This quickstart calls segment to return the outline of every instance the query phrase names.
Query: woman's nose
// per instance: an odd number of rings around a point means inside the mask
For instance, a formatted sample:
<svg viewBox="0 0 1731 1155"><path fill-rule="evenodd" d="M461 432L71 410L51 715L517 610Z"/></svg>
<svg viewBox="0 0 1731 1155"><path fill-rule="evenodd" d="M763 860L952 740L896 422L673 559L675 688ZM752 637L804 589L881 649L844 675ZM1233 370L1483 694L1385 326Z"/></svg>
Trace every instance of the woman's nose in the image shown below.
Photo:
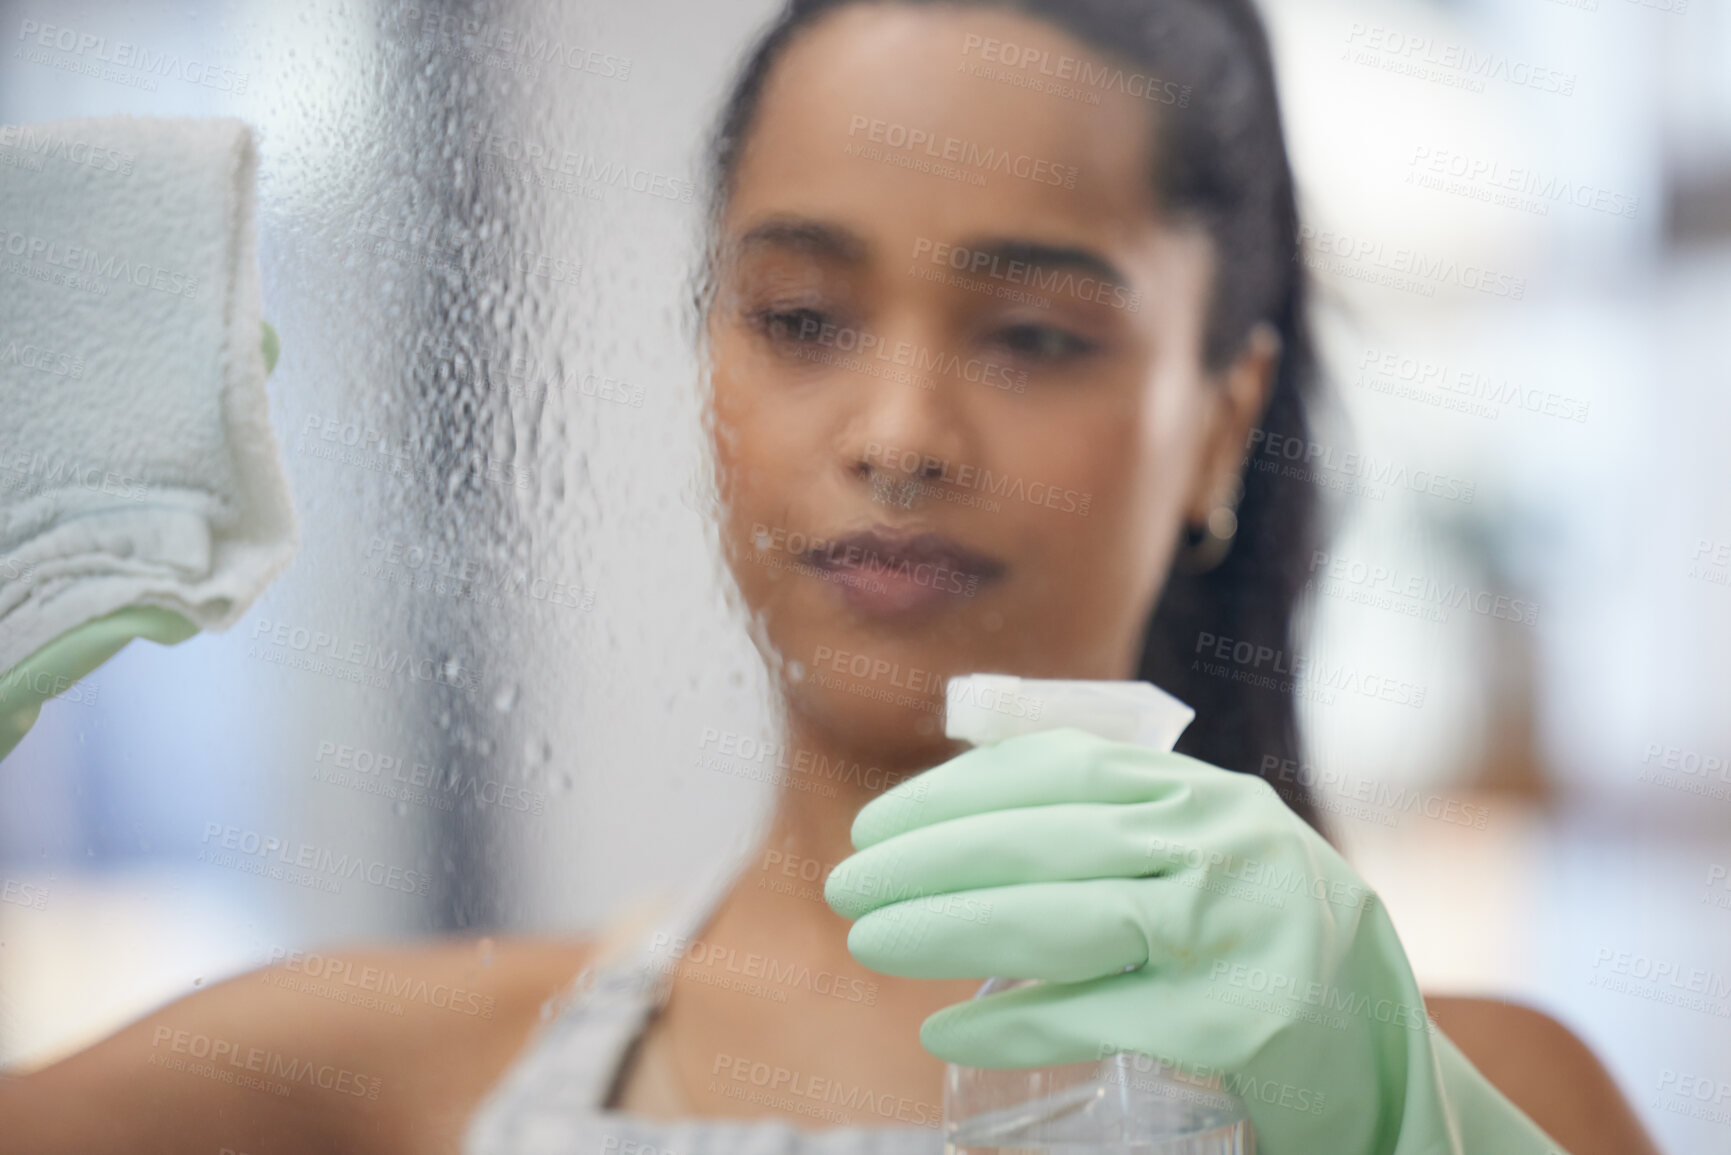
<svg viewBox="0 0 1731 1155"><path fill-rule="evenodd" d="M942 372L942 365L954 359L921 330L911 326L882 336L883 357L866 362L858 379L853 412L845 426L837 463L878 502L911 509L926 485L937 483L965 463L973 437L965 391L970 383Z"/></svg>

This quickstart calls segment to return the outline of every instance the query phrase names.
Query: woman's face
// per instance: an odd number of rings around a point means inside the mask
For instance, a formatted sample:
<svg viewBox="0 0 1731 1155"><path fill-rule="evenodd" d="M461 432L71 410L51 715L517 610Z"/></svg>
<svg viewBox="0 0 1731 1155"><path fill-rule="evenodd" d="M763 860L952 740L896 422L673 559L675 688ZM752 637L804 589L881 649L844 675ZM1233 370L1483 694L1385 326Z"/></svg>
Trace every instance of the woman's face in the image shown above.
<svg viewBox="0 0 1731 1155"><path fill-rule="evenodd" d="M779 654L787 703L811 734L914 764L943 757L942 688L948 675L986 671L1041 677L1108 679L1132 677L1144 626L1166 577L1182 522L1200 522L1231 488L1276 355L1262 339L1221 374L1206 374L1200 358L1213 255L1207 237L1160 216L1150 182L1150 141L1163 105L1111 85L1042 92L1024 82L1076 74L1075 61L1120 68L1049 24L994 9L860 5L840 10L799 35L770 73L723 221L717 298L709 316L715 443L728 561L766 642Z"/></svg>

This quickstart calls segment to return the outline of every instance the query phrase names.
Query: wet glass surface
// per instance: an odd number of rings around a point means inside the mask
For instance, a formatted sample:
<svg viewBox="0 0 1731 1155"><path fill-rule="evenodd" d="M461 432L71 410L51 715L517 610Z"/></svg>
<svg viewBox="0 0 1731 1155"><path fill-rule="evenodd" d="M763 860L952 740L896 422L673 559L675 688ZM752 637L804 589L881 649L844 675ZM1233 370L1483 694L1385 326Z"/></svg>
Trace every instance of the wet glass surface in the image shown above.
<svg viewBox="0 0 1731 1155"><path fill-rule="evenodd" d="M649 893L687 894L745 853L779 793L835 789L781 732L776 677L756 651L721 546L695 307L706 195L702 148L741 55L776 6L765 2L181 5L23 2L0 5L0 124L115 115L241 118L258 146L256 228L263 311L282 347L265 392L301 534L293 561L232 627L168 647L137 641L54 701L0 769L0 1062L32 1068L68 1056L171 1001L262 966L373 945L587 933ZM1722 461L1731 410L1720 330L1731 295L1731 21L1699 0L1377 5L1307 0L1268 14L1304 224L1297 261L1316 284L1314 332L1333 400L1303 444L1249 438L1244 467L1317 492L1334 536L1303 560L1298 614L1308 665L1211 636L1185 655L1250 693L1292 696L1305 754L1264 753L1263 777L1311 792L1330 835L1383 897L1426 992L1506 995L1546 1009L1588 1041L1664 1148L1712 1150L1726 1141L1730 934L1731 500ZM957 50L981 89L1026 95L1042 68L977 42ZM832 859L788 850L758 865L798 909L818 899ZM867 693L919 691L930 670L854 671L836 647L798 659ZM954 513L990 519L988 483L940 471ZM737 964L700 951L669 971L709 990ZM873 491L874 508L910 507L923 493L905 478ZM31 149L0 136L10 180L29 179ZM793 988L740 970L768 1007ZM892 94L909 63L888 57L881 80Z"/></svg>

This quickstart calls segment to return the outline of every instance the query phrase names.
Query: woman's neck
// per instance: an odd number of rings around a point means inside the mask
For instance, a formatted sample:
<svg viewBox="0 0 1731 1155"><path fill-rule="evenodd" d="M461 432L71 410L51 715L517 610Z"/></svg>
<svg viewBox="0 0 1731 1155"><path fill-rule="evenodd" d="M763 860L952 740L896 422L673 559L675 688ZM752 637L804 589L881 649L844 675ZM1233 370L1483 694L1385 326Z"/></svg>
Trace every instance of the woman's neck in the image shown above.
<svg viewBox="0 0 1731 1155"><path fill-rule="evenodd" d="M815 728L793 721L784 727L787 754L781 761L782 782L769 825L756 852L705 924L692 933L705 943L702 962L686 962L678 972L697 980L675 984L670 1003L652 1027L646 1046L663 1048L685 1094L666 1109L674 1115L755 1115L782 1113L717 1094L712 1073L720 1056L764 1061L919 1105L933 1121L941 1115L942 1064L919 1046L919 1024L937 1009L969 998L978 979L916 980L873 972L861 966L846 950L850 922L829 908L822 895L829 869L853 853L850 830L858 810L888 787L929 767L823 738ZM638 1104L628 1075L624 1100L628 1110ZM654 1096L645 1091L638 1098L653 1107Z"/></svg>
<svg viewBox="0 0 1731 1155"><path fill-rule="evenodd" d="M838 739L791 712L784 724L785 753L779 761L781 780L771 816L756 850L721 902L709 929L726 933L740 943L761 943L765 949L795 951L832 966L854 968L845 951L849 922L830 909L822 896L828 873L854 852L850 829L859 810L887 789L923 771L943 757L863 748Z"/></svg>
<svg viewBox="0 0 1731 1155"><path fill-rule="evenodd" d="M826 876L829 869L854 852L850 831L856 814L869 802L898 783L918 775L941 760L942 756L863 747L842 741L804 717L790 712L786 721L782 782L764 840L765 849L819 861Z"/></svg>

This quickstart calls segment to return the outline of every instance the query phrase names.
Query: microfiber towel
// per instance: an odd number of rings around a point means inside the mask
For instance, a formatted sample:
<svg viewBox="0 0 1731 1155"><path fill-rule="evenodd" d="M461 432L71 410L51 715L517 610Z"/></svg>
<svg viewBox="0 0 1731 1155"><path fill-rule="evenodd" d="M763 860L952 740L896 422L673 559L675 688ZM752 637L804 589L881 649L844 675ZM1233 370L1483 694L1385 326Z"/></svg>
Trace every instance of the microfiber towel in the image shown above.
<svg viewBox="0 0 1731 1155"><path fill-rule="evenodd" d="M256 153L249 128L239 120L112 117L0 128L0 673L70 629L128 605L155 605L179 613L204 630L233 625L298 548L299 529L268 415L253 218Z"/></svg>

